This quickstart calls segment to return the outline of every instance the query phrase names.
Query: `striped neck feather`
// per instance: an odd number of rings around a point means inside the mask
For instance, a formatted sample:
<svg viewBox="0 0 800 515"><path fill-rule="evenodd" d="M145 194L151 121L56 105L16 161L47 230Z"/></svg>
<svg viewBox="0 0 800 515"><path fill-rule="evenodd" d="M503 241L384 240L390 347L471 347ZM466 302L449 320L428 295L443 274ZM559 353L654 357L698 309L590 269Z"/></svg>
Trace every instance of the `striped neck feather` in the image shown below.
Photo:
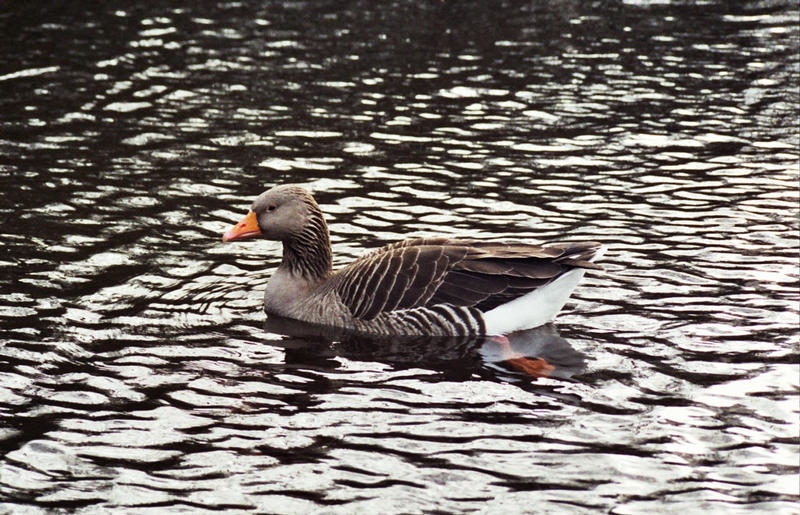
<svg viewBox="0 0 800 515"><path fill-rule="evenodd" d="M323 279L330 275L332 267L332 259L328 227L319 208L315 205L309 205L309 215L302 231L283 241L283 257L281 266L287 268L293 275L301 277L307 280L314 281Z"/></svg>

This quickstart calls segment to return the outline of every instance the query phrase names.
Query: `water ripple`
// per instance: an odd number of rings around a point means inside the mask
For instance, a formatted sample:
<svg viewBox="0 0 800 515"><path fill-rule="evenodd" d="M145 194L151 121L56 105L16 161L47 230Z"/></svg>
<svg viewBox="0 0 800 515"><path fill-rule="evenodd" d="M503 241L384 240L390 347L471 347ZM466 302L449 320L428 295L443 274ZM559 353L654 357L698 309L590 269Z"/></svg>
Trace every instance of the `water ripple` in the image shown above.
<svg viewBox="0 0 800 515"><path fill-rule="evenodd" d="M485 5L479 2L394 2L382 10L359 1L345 5L201 3L182 8L37 9L22 6L5 14L4 43L15 50L0 67L0 184L3 188L0 317L0 510L338 512L520 512L535 504L545 511L765 511L791 514L797 501L798 391L797 102L797 10L764 4L696 6L634 1L598 6L576 2ZM256 193L284 182L304 183L314 191L330 222L337 266L389 240L430 235L536 240L600 240L609 246L602 273L588 274L558 324L512 341L367 341L342 335L309 334L265 318L260 303L265 282L281 256L278 243L222 245L219 234L244 213Z"/></svg>

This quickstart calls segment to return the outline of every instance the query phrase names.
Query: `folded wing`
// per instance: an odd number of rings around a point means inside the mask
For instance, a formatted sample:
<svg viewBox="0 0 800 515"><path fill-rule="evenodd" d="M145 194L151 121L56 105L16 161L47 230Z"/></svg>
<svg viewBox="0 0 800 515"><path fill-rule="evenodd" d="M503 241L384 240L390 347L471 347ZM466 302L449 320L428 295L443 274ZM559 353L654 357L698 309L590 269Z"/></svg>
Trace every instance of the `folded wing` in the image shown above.
<svg viewBox="0 0 800 515"><path fill-rule="evenodd" d="M335 273L332 282L333 288L354 317L368 321L383 312L443 304L477 308L486 311L524 295L548 283L565 272L574 268L600 268L589 261L601 247L599 243L583 242L538 245L519 243L502 243L433 238L408 240L383 247L366 255Z"/></svg>

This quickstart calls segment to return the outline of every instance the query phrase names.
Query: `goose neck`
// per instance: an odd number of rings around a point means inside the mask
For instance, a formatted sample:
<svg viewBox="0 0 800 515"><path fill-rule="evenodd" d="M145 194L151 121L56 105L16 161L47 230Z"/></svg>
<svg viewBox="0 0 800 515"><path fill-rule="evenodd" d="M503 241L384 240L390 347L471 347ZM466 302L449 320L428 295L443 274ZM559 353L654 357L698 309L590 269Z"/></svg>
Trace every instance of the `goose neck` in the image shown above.
<svg viewBox="0 0 800 515"><path fill-rule="evenodd" d="M309 281L315 281L325 279L330 275L332 268L332 257L328 230L322 221L323 225L315 224L309 224L302 232L283 242L283 255L281 267L287 268L291 274Z"/></svg>

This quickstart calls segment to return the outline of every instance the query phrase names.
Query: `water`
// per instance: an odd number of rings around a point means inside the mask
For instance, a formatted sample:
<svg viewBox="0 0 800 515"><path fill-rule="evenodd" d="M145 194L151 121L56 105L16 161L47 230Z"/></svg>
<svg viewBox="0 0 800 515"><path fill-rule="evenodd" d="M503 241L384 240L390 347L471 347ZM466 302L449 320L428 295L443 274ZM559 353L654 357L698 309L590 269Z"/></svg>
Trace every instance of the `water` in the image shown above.
<svg viewBox="0 0 800 515"><path fill-rule="evenodd" d="M174 9L113 2L79 8L26 4L0 13L0 163L2 231L0 326L0 510L35 514L60 509L83 513L209 511L288 513L603 512L797 512L800 434L798 372L798 11L788 4L707 2L425 2L195 3ZM591 239L606 242L605 273L589 273L556 325L521 335L510 350L494 341L330 341L264 320L261 291L281 252L274 242L222 244L219 237L266 187L291 181L312 187L330 223L337 266L387 241L427 235L545 240ZM542 366L522 369L521 355Z"/></svg>

